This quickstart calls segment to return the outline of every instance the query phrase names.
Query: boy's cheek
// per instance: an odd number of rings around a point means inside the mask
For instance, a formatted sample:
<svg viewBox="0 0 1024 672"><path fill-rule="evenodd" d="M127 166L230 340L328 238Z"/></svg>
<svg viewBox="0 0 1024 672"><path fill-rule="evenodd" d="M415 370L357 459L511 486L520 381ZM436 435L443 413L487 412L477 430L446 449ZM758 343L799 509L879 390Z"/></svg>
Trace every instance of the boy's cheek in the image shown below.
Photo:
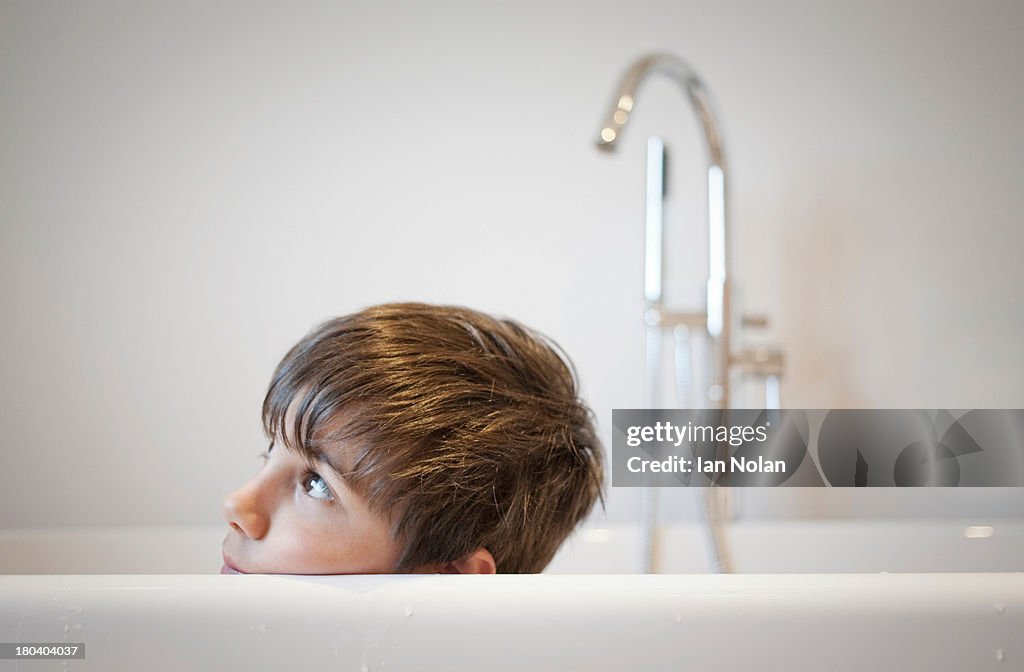
<svg viewBox="0 0 1024 672"><path fill-rule="evenodd" d="M346 546L343 542L345 535L337 530L332 531L332 526L322 521L300 520L284 517L276 522L278 527L271 526L271 530L258 551L261 560L259 564L281 573L330 573L344 569L348 555Z"/></svg>
<svg viewBox="0 0 1024 672"><path fill-rule="evenodd" d="M270 531L265 540L265 547L261 550L268 555L292 561L300 561L304 558L318 555L324 535L306 521L288 516L279 516L272 523Z"/></svg>

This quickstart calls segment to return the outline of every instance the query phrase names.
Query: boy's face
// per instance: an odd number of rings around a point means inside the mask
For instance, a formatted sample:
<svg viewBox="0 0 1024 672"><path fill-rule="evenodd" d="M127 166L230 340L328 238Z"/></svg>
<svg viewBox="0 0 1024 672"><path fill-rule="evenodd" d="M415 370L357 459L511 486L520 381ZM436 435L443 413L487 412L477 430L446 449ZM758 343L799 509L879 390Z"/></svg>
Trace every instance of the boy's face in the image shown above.
<svg viewBox="0 0 1024 672"><path fill-rule="evenodd" d="M363 500L329 464L327 459L341 469L340 450L324 456L315 469L310 470L303 459L289 450L278 440L267 456L264 466L249 482L227 496L223 506L224 515L231 528L223 543L225 565L221 573L235 573L232 569L245 573L324 574L392 573L400 556L400 545L389 535L387 522L370 511ZM291 408L285 426L292 427Z"/></svg>

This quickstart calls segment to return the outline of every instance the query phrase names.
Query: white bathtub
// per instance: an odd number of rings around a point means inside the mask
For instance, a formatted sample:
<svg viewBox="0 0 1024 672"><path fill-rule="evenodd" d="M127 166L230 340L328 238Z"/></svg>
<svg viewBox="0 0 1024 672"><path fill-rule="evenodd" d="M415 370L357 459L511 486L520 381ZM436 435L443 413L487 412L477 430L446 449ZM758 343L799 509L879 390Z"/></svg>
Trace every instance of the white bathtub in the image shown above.
<svg viewBox="0 0 1024 672"><path fill-rule="evenodd" d="M128 671L337 669L429 672L436 670L760 670L1024 670L1024 574L987 574L519 576L346 576L330 577L254 576L0 576L0 641L86 643L84 661L0 661L0 669Z"/></svg>
<svg viewBox="0 0 1024 672"><path fill-rule="evenodd" d="M733 524L730 533L738 568L749 572L875 572L869 573L771 573L730 575L558 575L562 572L627 572L633 569L635 530L583 531L564 549L547 574L531 576L218 576L221 528L0 532L0 594L0 642L85 642L85 660L0 661L2 670L91 670L270 669L407 670L1024 670L1024 525L1006 521L984 526L947 523L847 523ZM701 528L681 525L667 533L668 571L702 571L706 556ZM22 571L59 573L18 576Z"/></svg>

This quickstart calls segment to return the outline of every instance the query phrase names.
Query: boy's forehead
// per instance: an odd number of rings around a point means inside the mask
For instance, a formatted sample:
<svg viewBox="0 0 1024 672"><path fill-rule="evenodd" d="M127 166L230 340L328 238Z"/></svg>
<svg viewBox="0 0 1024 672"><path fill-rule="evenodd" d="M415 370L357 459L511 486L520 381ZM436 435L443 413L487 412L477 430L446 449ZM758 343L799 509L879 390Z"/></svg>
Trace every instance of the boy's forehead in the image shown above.
<svg viewBox="0 0 1024 672"><path fill-rule="evenodd" d="M305 393L301 390L291 401L286 411L283 427L279 428L279 437L285 445L305 457L324 462L336 467L336 470L343 474L351 471L353 459L352 451L346 448L345 442L329 438L344 428L352 417L352 412L342 409L335 412L325 419L320 421L312 437L314 446L312 450L301 447L294 434L296 416Z"/></svg>

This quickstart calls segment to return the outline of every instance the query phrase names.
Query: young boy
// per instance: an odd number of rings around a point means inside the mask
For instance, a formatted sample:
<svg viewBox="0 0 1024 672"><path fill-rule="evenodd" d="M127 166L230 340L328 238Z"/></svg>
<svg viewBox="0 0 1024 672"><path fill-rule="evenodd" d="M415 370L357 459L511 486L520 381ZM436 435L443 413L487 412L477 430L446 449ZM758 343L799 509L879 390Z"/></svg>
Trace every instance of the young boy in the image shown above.
<svg viewBox="0 0 1024 672"><path fill-rule="evenodd" d="M544 337L513 321L501 320L463 307L400 303L377 306L321 324L291 349L278 366L263 404L263 424L271 443L261 471L224 501L224 515L231 528L224 542L224 573L346 574L355 573L534 573L543 570L564 540L602 496L603 457L588 408L578 397L574 369Z"/></svg>

